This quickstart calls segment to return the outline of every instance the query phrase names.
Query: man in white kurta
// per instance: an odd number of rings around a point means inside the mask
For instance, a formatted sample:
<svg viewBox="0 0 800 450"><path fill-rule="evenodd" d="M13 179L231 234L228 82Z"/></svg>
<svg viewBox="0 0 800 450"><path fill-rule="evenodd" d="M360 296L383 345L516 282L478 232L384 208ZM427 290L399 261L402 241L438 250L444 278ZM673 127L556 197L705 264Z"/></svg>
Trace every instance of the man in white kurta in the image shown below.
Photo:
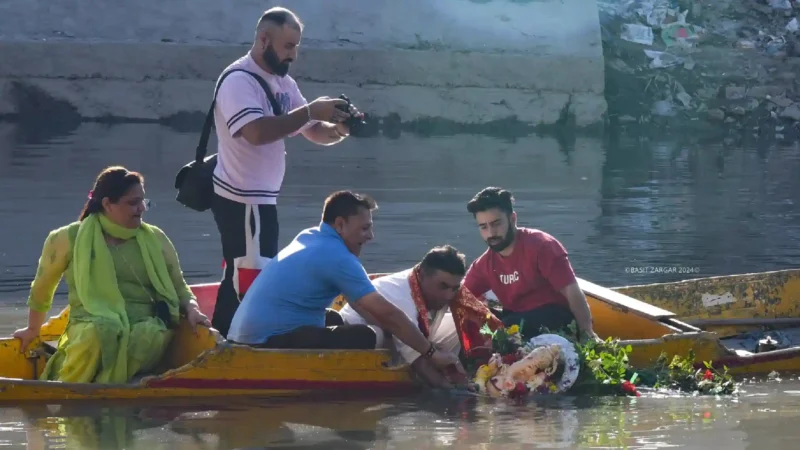
<svg viewBox="0 0 800 450"><path fill-rule="evenodd" d="M502 325L501 321L491 314L490 310L461 285L466 271L464 256L451 246L447 245L431 249L415 267L371 280L377 291L388 301L393 304L413 322L417 323L423 333L441 351L458 355L463 345L467 353L471 346L480 345L484 337L480 335L479 328L487 323L492 330ZM392 350L394 362L410 364L413 370L427 383L436 387L449 388L455 385L469 386L468 379L453 373L446 373L431 365L428 360L396 338L387 340L384 331L379 328L374 318L363 317L346 304L340 312L346 324L367 324L373 327L378 337L378 347Z"/></svg>
<svg viewBox="0 0 800 450"><path fill-rule="evenodd" d="M392 303L405 313L412 322L419 324L419 312L413 300L409 277L414 269L412 268L371 280L378 292L388 301ZM448 305L436 310L429 308L428 313L428 318L430 326L430 341L434 343L439 351L445 351L458 354L460 350L460 343L453 318ZM421 355L401 341L393 337L387 342L384 331L377 326L370 324L375 330L378 337L378 347L391 349L396 357L394 362L411 364ZM344 306L340 312L346 324L369 324L362 316L360 316L349 304Z"/></svg>

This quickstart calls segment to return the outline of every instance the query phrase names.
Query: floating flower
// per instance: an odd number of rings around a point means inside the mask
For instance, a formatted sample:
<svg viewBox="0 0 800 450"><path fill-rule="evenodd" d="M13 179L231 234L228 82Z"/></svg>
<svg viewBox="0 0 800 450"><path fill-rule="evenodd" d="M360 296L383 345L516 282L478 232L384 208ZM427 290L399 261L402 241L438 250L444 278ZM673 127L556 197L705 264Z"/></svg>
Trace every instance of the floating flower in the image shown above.
<svg viewBox="0 0 800 450"><path fill-rule="evenodd" d="M517 382L513 389L509 390L508 395L509 398L521 398L527 395L529 391L528 387L525 383Z"/></svg>
<svg viewBox="0 0 800 450"><path fill-rule="evenodd" d="M623 392L624 392L631 395L640 396L640 393L637 391L636 386L628 381L623 381L621 385Z"/></svg>
<svg viewBox="0 0 800 450"><path fill-rule="evenodd" d="M714 376L713 372L707 369L704 374L703 377L704 380L713 380Z"/></svg>
<svg viewBox="0 0 800 450"><path fill-rule="evenodd" d="M474 383L478 385L480 390L483 391L485 387L487 381L490 377L494 375L493 371L491 367L487 365L482 365L478 369L474 379Z"/></svg>
<svg viewBox="0 0 800 450"><path fill-rule="evenodd" d="M517 325L513 325L507 329L507 334L512 335L518 334L519 332L519 326Z"/></svg>

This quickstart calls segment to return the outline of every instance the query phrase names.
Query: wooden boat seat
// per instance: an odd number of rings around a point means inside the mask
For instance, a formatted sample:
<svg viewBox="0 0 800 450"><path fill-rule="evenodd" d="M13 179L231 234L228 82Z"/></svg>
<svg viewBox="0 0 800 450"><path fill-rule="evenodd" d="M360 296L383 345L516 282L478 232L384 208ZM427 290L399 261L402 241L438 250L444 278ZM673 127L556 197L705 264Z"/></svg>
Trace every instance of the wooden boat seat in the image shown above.
<svg viewBox="0 0 800 450"><path fill-rule="evenodd" d="M594 316L601 318L596 330L601 337L613 335L626 339L654 338L664 334L679 332L699 332L698 328L680 321L674 313L641 301L629 296L595 284L581 278L577 278L579 286L586 296ZM624 323L624 327L619 326Z"/></svg>
<svg viewBox="0 0 800 450"><path fill-rule="evenodd" d="M606 303L610 303L618 307L633 311L638 314L656 320L675 317L676 315L671 312L646 303L607 288L603 287L580 278L578 278L579 285L586 295L589 295Z"/></svg>

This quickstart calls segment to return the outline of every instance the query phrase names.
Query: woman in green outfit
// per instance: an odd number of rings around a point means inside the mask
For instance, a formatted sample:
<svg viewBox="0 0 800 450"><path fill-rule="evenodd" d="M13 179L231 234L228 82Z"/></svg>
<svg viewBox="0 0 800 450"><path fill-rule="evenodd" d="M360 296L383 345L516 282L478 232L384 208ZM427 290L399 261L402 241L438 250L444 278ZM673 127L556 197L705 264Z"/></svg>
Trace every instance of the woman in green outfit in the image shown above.
<svg viewBox="0 0 800 450"><path fill-rule="evenodd" d="M78 221L50 232L46 240L28 301L29 308L28 327L15 332L13 336L21 340L23 352L39 334L61 278L65 275L68 288L69 320L65 333L60 338L57 351L48 362L40 379L82 383L126 383L136 375L153 369L163 357L183 310L191 326L210 326L209 319L200 311L191 291L184 280L175 248L163 231L142 221L146 205L143 176L119 166L106 168L99 174Z"/></svg>

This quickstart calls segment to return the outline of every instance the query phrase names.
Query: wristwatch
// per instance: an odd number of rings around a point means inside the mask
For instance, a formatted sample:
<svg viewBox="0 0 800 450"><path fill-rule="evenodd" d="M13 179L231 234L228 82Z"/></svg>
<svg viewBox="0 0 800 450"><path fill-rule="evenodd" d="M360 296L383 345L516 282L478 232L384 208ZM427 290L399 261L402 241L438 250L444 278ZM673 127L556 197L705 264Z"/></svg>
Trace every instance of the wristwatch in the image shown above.
<svg viewBox="0 0 800 450"><path fill-rule="evenodd" d="M424 355L423 353L423 357L428 358L428 359L432 357L432 355L436 352L436 348L434 344L432 342L427 352Z"/></svg>

